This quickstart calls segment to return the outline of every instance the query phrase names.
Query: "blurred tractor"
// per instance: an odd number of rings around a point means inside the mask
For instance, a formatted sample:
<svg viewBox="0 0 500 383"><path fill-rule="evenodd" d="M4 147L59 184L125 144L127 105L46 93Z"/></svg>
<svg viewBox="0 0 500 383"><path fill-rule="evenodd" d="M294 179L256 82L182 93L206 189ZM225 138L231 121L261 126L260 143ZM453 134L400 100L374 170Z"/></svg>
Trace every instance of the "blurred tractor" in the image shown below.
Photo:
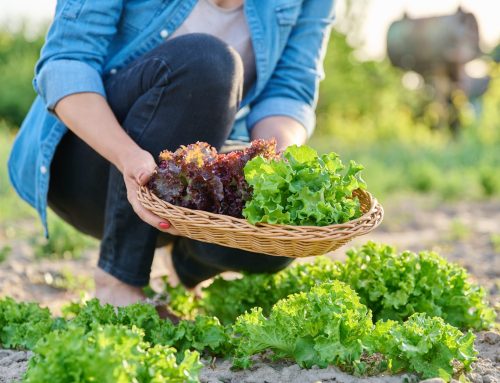
<svg viewBox="0 0 500 383"><path fill-rule="evenodd" d="M438 117L432 127L438 129L449 127L454 135L458 133L460 126L460 115L459 110L463 100L470 101L479 97L486 91L489 81L489 77L485 76L478 78L469 76L465 70L466 64L483 55L479 46L479 32L477 20L473 14L464 12L460 7L455 14L442 16L421 18L411 18L405 14L402 19L396 21L390 26L387 37L387 47L389 59L394 66L420 74L428 88L432 91L432 103L437 111Z"/></svg>

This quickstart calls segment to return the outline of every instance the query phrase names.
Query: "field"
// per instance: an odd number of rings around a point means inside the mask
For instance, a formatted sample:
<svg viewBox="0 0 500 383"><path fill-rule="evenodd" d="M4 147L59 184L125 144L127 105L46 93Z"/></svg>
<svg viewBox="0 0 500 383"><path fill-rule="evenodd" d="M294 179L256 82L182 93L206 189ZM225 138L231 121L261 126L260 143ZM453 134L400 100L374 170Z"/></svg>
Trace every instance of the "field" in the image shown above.
<svg viewBox="0 0 500 383"><path fill-rule="evenodd" d="M63 350L70 343L75 353L100 353L100 357L77 360L68 355L67 370L81 363L98 372L101 382L119 381L98 366L105 359L107 370L126 375L145 366L161 374L177 374L182 356L171 354L164 345L199 351L205 365L200 374L201 382L358 382L396 382L438 376L476 382L500 382L500 339L497 316L500 301L500 67L490 62L491 85L481 102L481 112L478 116L466 102L461 107L464 128L457 138L444 131L429 130L429 120L433 118L432 107L422 111L423 95L401 86L402 73L385 62L360 62L353 58L353 50L339 32L335 34L326 62L327 79L322 84L318 113L318 128L310 144L323 152L333 150L364 165L363 176L371 192L378 197L385 209L385 221L375 232L352 243L358 249L369 241L397 246L396 259L401 259L401 251L435 251L448 261L468 271L467 283L453 285L451 272L444 266L437 267L434 282L443 277L444 288L417 293L419 285L406 287L417 269L402 275L399 287L415 299L421 294L436 305L424 309L413 302L400 303L386 318L378 310L388 297L372 300L365 297L363 287L344 273L339 275L335 265L347 265L350 258L345 255L351 244L327 256L328 262L317 269L306 269L300 278L284 278L298 284L282 285L268 276L258 276L249 285L223 285L223 292L241 289L242 295L218 294L217 285L205 289L200 300L179 288L166 287L162 277L169 274L168 249L161 249L155 256L152 286L156 291L170 290L174 307L188 319L204 314L217 316L219 320L198 319L203 322L193 327L187 322L180 326L182 333L156 321L153 314L140 308L117 317L98 308L83 305L92 295L93 283L92 276L98 256L98 242L76 232L53 214L49 216L50 240L43 239L41 226L32 210L17 197L7 181L6 160L16 130L33 97L30 83L33 64L42 40L27 41L23 35L0 34L0 80L5 85L0 90L0 306L0 343L6 350L0 350L0 383L21 379L36 340L57 329L45 350L41 341L36 352L50 362L50 348ZM359 307L345 284L335 292L334 303L344 302L360 322L342 330L350 336L327 344L330 353L314 355L310 348L311 338L304 338L295 350L280 348L278 340L297 335L282 333L278 308L277 319L268 326L256 316L240 317L239 326L233 327L236 315L253 306L262 306L267 318L277 300L300 291L321 302L326 298L323 292L310 293L312 285L338 280L352 287L361 298ZM159 345L156 351L169 365L161 364L152 353L136 358L134 349L92 348L99 331L108 331L101 342L146 342ZM23 312L25 306L7 305L6 296L20 302L32 301L50 309L51 315L66 318L53 322L50 315L33 307L22 320L8 319L6 313ZM420 311L443 318L464 332L461 336L444 322L423 320L412 327L402 324L412 313ZM374 340L368 336L375 319L399 320L391 331ZM54 364L38 362L38 373L51 371L44 381L65 381L64 372ZM454 364L450 371L433 370L437 355L449 355ZM469 372L465 369L472 361L471 341L466 334L470 328L476 336L475 345L480 354ZM465 311L455 317L441 296L456 300ZM198 371L194 353L184 359L184 371ZM413 342L414 350L397 348L396 335ZM274 341L268 344L256 335L276 331ZM363 341L363 350L345 340L353 334ZM418 349L432 326L434 332L425 350ZM321 330L309 330L314 344L320 344ZM250 360L254 367L241 370L230 370L233 362L247 368ZM129 332L132 324L144 330L144 336ZM366 322L365 304L377 317ZM477 285L484 287L484 298L477 298ZM308 319L301 314L305 305L295 313L306 324ZM130 369L121 370L122 360L130 361ZM23 323L30 325L33 331L24 333ZM392 286L389 278L381 277L385 286ZM127 326L125 335L114 326ZM385 270L374 266L374 276ZM43 382L33 373L31 382ZM347 314L343 312L339 314L344 324ZM328 285L330 294L338 288ZM327 320L319 314L314 320ZM76 337L83 343L69 342ZM47 323L43 329L34 324Z"/></svg>

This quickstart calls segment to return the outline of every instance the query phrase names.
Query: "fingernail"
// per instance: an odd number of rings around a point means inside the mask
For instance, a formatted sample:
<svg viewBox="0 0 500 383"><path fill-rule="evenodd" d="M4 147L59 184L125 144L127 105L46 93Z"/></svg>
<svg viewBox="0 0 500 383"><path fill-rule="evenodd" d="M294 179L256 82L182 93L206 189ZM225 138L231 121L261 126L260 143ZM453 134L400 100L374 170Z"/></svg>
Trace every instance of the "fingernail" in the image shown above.
<svg viewBox="0 0 500 383"><path fill-rule="evenodd" d="M163 229L168 229L170 228L170 224L166 222L160 222L159 225L160 228Z"/></svg>

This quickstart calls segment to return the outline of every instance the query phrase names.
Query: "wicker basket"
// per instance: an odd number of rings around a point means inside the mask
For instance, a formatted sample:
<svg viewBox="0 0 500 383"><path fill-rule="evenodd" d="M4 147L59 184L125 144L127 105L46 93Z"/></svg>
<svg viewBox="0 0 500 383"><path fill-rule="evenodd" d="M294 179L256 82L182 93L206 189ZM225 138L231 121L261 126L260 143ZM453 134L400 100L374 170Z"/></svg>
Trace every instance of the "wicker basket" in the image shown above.
<svg viewBox="0 0 500 383"><path fill-rule="evenodd" d="M359 198L363 215L359 218L346 223L326 226L301 226L264 224L252 225L244 219L176 206L162 200L144 186L138 191L138 198L142 205L155 214L169 221L181 235L197 240L269 255L293 257L303 257L323 255L340 247L354 238L368 233L378 226L383 218L383 208L370 193L358 189L353 194Z"/></svg>

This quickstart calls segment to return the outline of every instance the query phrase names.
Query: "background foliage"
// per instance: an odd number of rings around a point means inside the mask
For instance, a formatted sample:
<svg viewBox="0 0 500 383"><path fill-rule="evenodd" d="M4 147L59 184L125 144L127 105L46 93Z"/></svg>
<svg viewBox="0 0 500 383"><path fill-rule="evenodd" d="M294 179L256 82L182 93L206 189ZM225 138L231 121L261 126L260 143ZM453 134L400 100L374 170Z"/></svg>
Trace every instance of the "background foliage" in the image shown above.
<svg viewBox="0 0 500 383"><path fill-rule="evenodd" d="M14 126L20 125L35 96L35 93L32 87L32 79L34 71L34 64L38 58L44 39L42 33L33 39L28 39L22 31L14 33L10 33L6 31L0 32L0 85L0 119L5 121Z"/></svg>

